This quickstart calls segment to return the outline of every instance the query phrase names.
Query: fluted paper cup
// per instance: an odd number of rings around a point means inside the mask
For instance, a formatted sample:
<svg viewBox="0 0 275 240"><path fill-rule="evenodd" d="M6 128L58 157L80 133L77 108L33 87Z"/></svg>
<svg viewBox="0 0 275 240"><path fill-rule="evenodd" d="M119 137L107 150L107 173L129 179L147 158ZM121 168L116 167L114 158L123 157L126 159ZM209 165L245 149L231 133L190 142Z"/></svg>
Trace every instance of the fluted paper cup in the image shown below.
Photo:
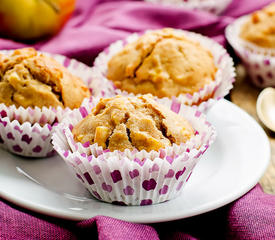
<svg viewBox="0 0 275 240"><path fill-rule="evenodd" d="M170 6L174 6L195 10L200 10L210 12L210 13L218 15L223 12L232 1L233 0L145 0L145 1L157 4L161 4Z"/></svg>
<svg viewBox="0 0 275 240"><path fill-rule="evenodd" d="M260 47L254 44L244 40L240 38L240 34L241 28L245 22L249 20L249 14L236 20L225 29L226 37L228 41L233 48L236 53L241 59L251 80L254 85L260 88L271 87L275 87L275 49L269 49Z"/></svg>
<svg viewBox="0 0 275 240"><path fill-rule="evenodd" d="M4 148L15 154L30 157L46 157L55 154L51 142L51 136L55 127L70 110L69 108L62 109L61 107L56 108L49 107L37 108L39 107L31 108L16 107L13 105L9 107L2 103L0 106L0 147ZM101 95L98 91L91 78L91 68L82 63L64 56L55 54L43 53L44 54L53 57L58 62L64 66L74 75L80 77L89 88L92 94ZM0 53L5 54L9 54L14 50L2 50Z"/></svg>
<svg viewBox="0 0 275 240"><path fill-rule="evenodd" d="M148 205L163 202L175 198L181 193L184 186L188 181L194 168L201 157L213 142L216 136L215 130L206 120L204 115L195 109L179 103L175 101L167 100L162 103L175 112L185 117L191 124L195 131L195 136L190 139L187 143L179 145L173 145L164 149L148 152L135 150L131 151L126 149L125 152L104 150L96 144L91 145L75 142L72 133L73 127L90 112L92 107L99 101L99 98L93 98L90 102L79 109L74 111L69 114L68 118L64 119L61 124L56 127L56 131L53 135L53 142L54 148L64 160L71 168L74 174L91 193L96 198L103 201L123 205Z"/></svg>
<svg viewBox="0 0 275 240"><path fill-rule="evenodd" d="M203 88L193 94L182 94L174 98L180 103L196 107L200 111L205 112L216 102L228 94L233 87L233 83L235 80L235 70L233 66L233 60L222 46L210 39L199 34L182 30L178 30L174 29L175 34L184 34L188 38L197 42L198 42L212 53L217 70L214 81L207 85ZM112 57L123 49L126 44L136 41L139 37L139 34L135 33L124 40L120 40L115 42L102 52L98 56L95 60L92 72L92 78L97 85L101 88L101 93L105 94L105 96L124 95L129 95L129 93L116 88L112 82L106 78L108 62ZM149 30L144 33L150 32L152 30Z"/></svg>

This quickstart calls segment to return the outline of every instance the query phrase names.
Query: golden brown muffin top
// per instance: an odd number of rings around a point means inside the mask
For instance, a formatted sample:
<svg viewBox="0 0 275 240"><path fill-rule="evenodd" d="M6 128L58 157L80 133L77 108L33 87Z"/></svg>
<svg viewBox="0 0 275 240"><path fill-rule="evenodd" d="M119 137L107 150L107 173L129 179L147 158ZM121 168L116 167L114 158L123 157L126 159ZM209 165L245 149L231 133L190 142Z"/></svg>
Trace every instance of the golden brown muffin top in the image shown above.
<svg viewBox="0 0 275 240"><path fill-rule="evenodd" d="M134 149L150 151L153 150L157 151L162 148L176 144L185 143L194 135L194 131L191 125L181 116L173 112L164 106L156 103L151 95L145 95L137 97L130 97L118 96L111 98L101 99L95 108L93 108L91 113L74 127L72 132L76 141L83 143L90 142L90 144L96 143L100 146L111 151L118 150L123 151L127 149L133 150Z"/></svg>
<svg viewBox="0 0 275 240"><path fill-rule="evenodd" d="M272 3L266 7L261 10L257 11L250 16L248 20L244 23L241 29L240 36L243 39L247 41L257 45L261 47L268 48L275 48L275 3Z"/></svg>
<svg viewBox="0 0 275 240"><path fill-rule="evenodd" d="M88 89L84 84L81 79L73 75L64 67L52 58L39 53L34 48L25 48L21 49L17 49L10 54L0 54L0 103L4 103L8 106L12 105L26 107L56 107L68 107L72 109L80 106L84 98L89 97L90 93Z"/></svg>
<svg viewBox="0 0 275 240"><path fill-rule="evenodd" d="M118 53L112 57L108 64L107 78L113 81L116 87L136 94L143 94L150 93L159 97L169 97L176 96L187 93L192 94L198 91L206 85L213 81L215 78L216 69L212 53L197 42L188 39L183 33L167 28L162 30L152 31L143 35L136 41L128 44Z"/></svg>

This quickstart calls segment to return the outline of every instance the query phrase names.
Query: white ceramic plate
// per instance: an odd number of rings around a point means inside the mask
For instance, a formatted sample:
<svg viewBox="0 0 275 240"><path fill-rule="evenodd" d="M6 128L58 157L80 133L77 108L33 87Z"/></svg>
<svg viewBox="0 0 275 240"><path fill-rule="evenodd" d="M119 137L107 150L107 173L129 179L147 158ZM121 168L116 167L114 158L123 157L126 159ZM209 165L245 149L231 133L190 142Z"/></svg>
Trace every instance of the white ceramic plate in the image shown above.
<svg viewBox="0 0 275 240"><path fill-rule="evenodd" d="M92 198L86 190L71 173L61 158L57 156L47 159L31 159L17 157L0 149L0 196L25 208L48 215L74 220L86 219L98 215L103 215L134 222L151 223L180 219L204 213L222 206L240 197L256 184L267 168L270 157L270 149L269 142L263 130L250 116L233 104L225 100L221 100L208 112L208 120L216 127L218 134L216 141L197 165L194 172L182 194L176 199L160 204L148 206L118 206L98 201Z"/></svg>

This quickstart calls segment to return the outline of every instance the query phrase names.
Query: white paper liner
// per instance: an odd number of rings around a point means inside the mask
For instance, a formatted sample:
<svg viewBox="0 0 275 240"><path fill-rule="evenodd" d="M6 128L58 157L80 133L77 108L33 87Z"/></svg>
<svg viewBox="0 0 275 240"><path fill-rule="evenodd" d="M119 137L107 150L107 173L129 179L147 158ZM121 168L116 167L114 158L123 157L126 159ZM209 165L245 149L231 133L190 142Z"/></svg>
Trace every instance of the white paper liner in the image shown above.
<svg viewBox="0 0 275 240"><path fill-rule="evenodd" d="M275 87L275 49L270 49L262 48L240 38L240 33L242 25L248 20L250 15L246 15L236 20L231 24L227 26L225 33L226 33L226 37L228 41L233 48L236 53L241 59L248 73L253 84L260 88L271 87Z"/></svg>
<svg viewBox="0 0 275 240"><path fill-rule="evenodd" d="M200 43L204 47L210 50L213 55L215 64L218 69L214 81L206 86L198 92L194 93L193 95L189 94L182 94L175 98L179 102L188 105L192 105L202 112L206 112L214 103L228 94L233 87L233 83L235 80L235 70L233 66L233 60L222 46L210 39L199 34L181 30L173 30L178 34L184 33L189 38ZM125 44L135 41L139 38L139 34L135 33L124 40L117 41L110 45L105 51L101 52L95 60L92 72L92 77L94 82L98 82L97 85L101 87L101 93L105 94L105 96L124 95L129 95L129 93L115 88L113 82L106 78L107 68L108 62L114 55L122 50ZM203 101L198 105L193 105L201 101ZM149 30L144 33L152 31L153 30Z"/></svg>
<svg viewBox="0 0 275 240"><path fill-rule="evenodd" d="M197 10L201 10L205 11L218 15L226 9L228 5L233 1L231 0L145 0L145 1L157 4L162 4L170 6L177 6L189 9Z"/></svg>
<svg viewBox="0 0 275 240"><path fill-rule="evenodd" d="M200 158L213 142L216 136L215 130L206 120L205 116L200 112L195 109L179 103L176 101L167 100L162 102L172 110L179 114L184 116L191 124L196 131L195 136L185 144L176 145L155 151L150 152L133 150L134 151L125 150L125 152L104 150L96 144L91 145L87 144L82 144L74 142L72 132L73 126L76 124L90 112L92 107L98 102L99 98L95 98L91 100L90 105L86 105L70 113L68 118L64 119L56 128L53 138L53 142L54 148L71 168L77 177L91 193L96 198L103 201L125 205L146 205L159 203L177 197L188 180L196 164Z"/></svg>
<svg viewBox="0 0 275 240"><path fill-rule="evenodd" d="M53 125L61 121L64 116L71 110L69 108L63 109L61 107L55 108L50 107L50 108L43 107L42 109L37 107L33 108L25 108L21 107L17 108L14 105L9 107L4 104L0 104L0 147L7 149L15 154L30 157L45 157L53 154L54 152L50 141L54 126ZM80 62L61 55L45 53L43 51L43 54L53 57L58 62L63 65L74 75L80 77L89 88L92 93L100 96L100 92L97 92L91 77L91 68ZM0 53L5 54L10 54L14 50L2 50Z"/></svg>

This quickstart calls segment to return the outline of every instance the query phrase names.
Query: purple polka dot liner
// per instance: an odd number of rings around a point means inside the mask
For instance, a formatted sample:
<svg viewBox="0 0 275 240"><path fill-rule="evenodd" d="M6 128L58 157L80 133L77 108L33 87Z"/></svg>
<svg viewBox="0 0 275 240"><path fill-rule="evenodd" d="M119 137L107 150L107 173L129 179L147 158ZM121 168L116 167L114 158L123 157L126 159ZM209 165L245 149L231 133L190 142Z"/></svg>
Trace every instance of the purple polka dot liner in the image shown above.
<svg viewBox="0 0 275 240"><path fill-rule="evenodd" d="M211 39L198 34L182 30L175 30L175 34L185 33L186 37L200 43L204 47L210 51L213 55L215 64L217 68L215 79L213 82L207 85L202 89L192 95L190 94L182 94L175 98L179 102L188 105L192 105L202 112L206 112L214 103L222 98L229 93L229 92L233 87L233 83L235 80L235 70L233 66L233 61L224 48L219 44ZM116 54L121 51L126 44L135 41L139 38L139 34L135 33L123 40L120 40L113 43L106 49L98 55L94 62L94 65L92 73L92 78L94 82L98 82L97 86L101 88L100 92L106 96L121 95L133 95L114 87L113 82L106 78L108 61ZM193 104L200 102L202 102L197 106ZM201 101L206 98L209 98L205 101ZM144 33L150 32L152 30L149 30ZM166 100L169 98L162 98Z"/></svg>
<svg viewBox="0 0 275 240"><path fill-rule="evenodd" d="M168 6L173 6L185 8L195 10L199 10L206 11L210 13L218 15L223 12L226 8L232 1L233 0L144 0L151 3L160 4L162 4Z"/></svg>
<svg viewBox="0 0 275 240"><path fill-rule="evenodd" d="M73 127L91 111L91 108L95 106L99 100L98 96L86 101L80 109L72 111L56 128L52 138L53 147L58 153L71 168L75 176L90 192L94 197L102 201L122 205L147 205L159 203L175 198L180 195L185 185L189 180L195 166L204 153L211 145L214 141L216 137L216 133L213 127L206 120L205 115L193 108L182 104L174 100L161 101L166 106L177 113L184 116L191 124L195 131L195 136L190 139L187 143L179 145L173 145L164 149L148 152L135 150L131 151L127 149L124 152L104 150L96 144L83 144L74 141L72 132Z"/></svg>
<svg viewBox="0 0 275 240"><path fill-rule="evenodd" d="M21 107L17 108L14 105L9 107L2 103L0 106L0 146L15 154L28 157L47 157L53 155L55 151L53 149L51 142L51 136L55 127L70 110L69 108L64 109L60 107L56 108L45 108L47 107L39 108L38 107L32 108L25 108ZM87 84L91 91L93 90L93 83L90 78L91 72L91 68L77 61L61 55L42 53L46 55L49 55L62 64L73 74L81 78ZM7 51L3 50L0 53L5 54L11 52L12 50Z"/></svg>
<svg viewBox="0 0 275 240"><path fill-rule="evenodd" d="M225 29L226 37L228 41L242 61L251 80L254 85L260 88L271 87L275 87L275 50L273 49L263 48L244 40L239 37L242 25L249 19L249 15L241 17L236 20Z"/></svg>

